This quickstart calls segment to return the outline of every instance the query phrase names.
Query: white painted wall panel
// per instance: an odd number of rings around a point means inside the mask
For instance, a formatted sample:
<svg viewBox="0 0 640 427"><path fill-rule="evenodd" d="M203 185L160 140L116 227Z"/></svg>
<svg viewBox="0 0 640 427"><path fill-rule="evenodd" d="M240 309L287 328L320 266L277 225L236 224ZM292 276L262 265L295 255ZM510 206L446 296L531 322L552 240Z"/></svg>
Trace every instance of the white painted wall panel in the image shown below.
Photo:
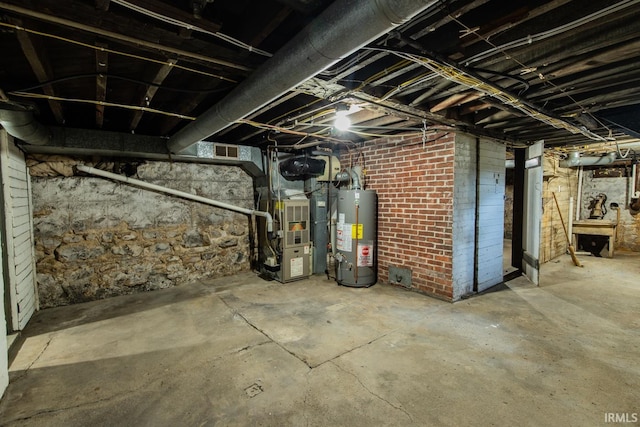
<svg viewBox="0 0 640 427"><path fill-rule="evenodd" d="M1 398L9 383L8 362L8 356L7 327L5 316L5 308L4 299L11 297L4 292L5 288L4 286L0 286L0 396ZM4 283L5 273L3 267L3 263L0 262L0 277L2 278L2 282ZM0 259L2 259L4 255L2 252L2 247L0 244ZM0 139L3 138L4 131L0 129ZM0 227L0 239L2 239L2 227Z"/></svg>
<svg viewBox="0 0 640 427"><path fill-rule="evenodd" d="M472 292L474 287L474 275L477 282L477 289L481 291L502 282L503 268L502 262L504 225L505 165L506 150L504 145L486 140L481 140L479 157L480 161L478 176L476 172L476 137L458 134L456 138L454 181L454 211L453 244L454 248L453 269L454 300L459 299L462 295ZM476 240L476 191L479 202L477 209L479 227ZM478 271L473 274L476 263ZM475 263L476 249L478 259Z"/></svg>
<svg viewBox="0 0 640 427"><path fill-rule="evenodd" d="M479 207L478 211L480 228L478 235L478 270L477 274L478 290L480 292L503 281L503 251L504 217L505 172L506 146L502 144L482 139L480 143L479 194Z"/></svg>
<svg viewBox="0 0 640 427"><path fill-rule="evenodd" d="M475 139L457 134L456 140L454 164L454 190L453 229L453 270L452 274L453 290L453 299L458 300L462 295L472 292L474 276L475 210L476 179L475 166Z"/></svg>
<svg viewBox="0 0 640 427"><path fill-rule="evenodd" d="M33 240L32 209L31 205L30 180L23 153L13 143L12 139L3 132L0 138L0 163L2 174L2 188L4 201L5 221L3 227L6 251L6 260L3 264L6 268L4 280L5 288L10 292L4 297L9 298L11 310L11 330L20 330L24 328L36 309L38 304L35 277L35 266Z"/></svg>

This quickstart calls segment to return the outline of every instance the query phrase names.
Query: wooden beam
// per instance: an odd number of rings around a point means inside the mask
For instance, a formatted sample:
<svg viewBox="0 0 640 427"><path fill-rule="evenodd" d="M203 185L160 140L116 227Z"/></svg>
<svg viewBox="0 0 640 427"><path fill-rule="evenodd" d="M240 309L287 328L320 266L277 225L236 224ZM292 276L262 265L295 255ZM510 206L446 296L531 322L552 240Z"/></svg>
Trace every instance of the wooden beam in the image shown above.
<svg viewBox="0 0 640 427"><path fill-rule="evenodd" d="M252 46L258 46L292 13L292 9L288 7L283 7L269 23L248 43Z"/></svg>
<svg viewBox="0 0 640 427"><path fill-rule="evenodd" d="M53 79L50 62L47 55L47 51L38 44L38 40L32 37L28 32L21 30L17 30L16 35L22 50L32 69L35 76L40 83L44 83ZM61 125L64 121L64 117L62 105L57 101L49 100L48 103L51 110L57 123ZM44 93L49 96L55 96L54 88L50 85L46 85L42 87ZM19 19L13 19L10 21L14 24L22 27L24 23Z"/></svg>
<svg viewBox="0 0 640 427"><path fill-rule="evenodd" d="M190 97L185 104L181 104L178 108L177 114L189 115L200 103L204 101L207 95L205 92L200 94L196 94ZM163 118L162 125L159 130L159 135L169 135L173 129L181 123L184 123L184 120L179 118L173 117L167 117Z"/></svg>
<svg viewBox="0 0 640 427"><path fill-rule="evenodd" d="M485 95L478 92L464 92L453 95L434 106L430 110L430 112L434 113L451 107L460 105L477 99Z"/></svg>
<svg viewBox="0 0 640 427"><path fill-rule="evenodd" d="M244 71L253 71L249 67L226 60L216 58L158 43L144 40L117 32L99 28L93 26L63 18L47 13L33 10L12 4L0 1L0 9L6 10L46 22L60 25L98 35L103 38L107 38L134 45L139 48L153 50L211 64L217 65Z"/></svg>
<svg viewBox="0 0 640 427"><path fill-rule="evenodd" d="M106 11L108 11L109 10L110 0L95 0L95 6L97 10Z"/></svg>
<svg viewBox="0 0 640 427"><path fill-rule="evenodd" d="M96 70L98 74L96 78L96 101L106 101L107 83L107 79L106 75L108 71L108 52L104 50L108 48L107 44L96 42L96 46L102 49L96 50ZM99 129L103 127L104 119L104 105L96 105L96 125Z"/></svg>
<svg viewBox="0 0 640 427"><path fill-rule="evenodd" d="M152 81L153 85L148 86L148 87L140 102L140 106L149 106L159 87L170 73L173 69L173 65L177 64L177 60L171 59L168 64L163 65L158 71ZM130 125L130 130L135 130L137 127L144 113L143 109L135 111L135 112Z"/></svg>
<svg viewBox="0 0 640 427"><path fill-rule="evenodd" d="M191 11L187 12L186 10L172 6L169 4L155 0L127 0L127 2L139 8L164 16L169 17L182 22L191 27L197 27L212 33L220 31L222 25L203 19L199 19L195 18Z"/></svg>

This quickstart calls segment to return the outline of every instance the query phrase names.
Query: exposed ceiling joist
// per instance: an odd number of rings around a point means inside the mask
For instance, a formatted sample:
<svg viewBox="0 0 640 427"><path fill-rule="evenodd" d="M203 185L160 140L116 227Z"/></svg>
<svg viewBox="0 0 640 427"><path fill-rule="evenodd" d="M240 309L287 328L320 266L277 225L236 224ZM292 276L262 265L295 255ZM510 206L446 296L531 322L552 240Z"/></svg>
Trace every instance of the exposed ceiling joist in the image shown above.
<svg viewBox="0 0 640 427"><path fill-rule="evenodd" d="M161 66L152 81L152 85L147 86L147 88L140 101L140 106L147 107L150 105L155 95L159 88L174 68L173 66L177 64L177 60L171 59L168 64ZM144 110L138 110L133 115L132 121L129 126L132 131L136 129L144 113Z"/></svg>
<svg viewBox="0 0 640 427"><path fill-rule="evenodd" d="M106 101L107 85L108 61L108 54L105 49L109 46L103 43L96 43L96 47L100 48L96 50L96 70L97 74L96 79L96 101ZM97 128L102 128L104 123L104 105L98 104L96 107L96 124Z"/></svg>
<svg viewBox="0 0 640 427"><path fill-rule="evenodd" d="M30 65L33 72L39 82L42 83L53 80L53 73L50 66L50 61L47 55L47 51L38 45L39 40L33 37L25 31L18 31L15 33L25 56ZM48 103L57 123L64 124L64 114L62 105L57 101L49 99ZM47 96L55 96L54 88L47 83L42 89ZM22 26L22 21L18 20L13 20L14 24Z"/></svg>

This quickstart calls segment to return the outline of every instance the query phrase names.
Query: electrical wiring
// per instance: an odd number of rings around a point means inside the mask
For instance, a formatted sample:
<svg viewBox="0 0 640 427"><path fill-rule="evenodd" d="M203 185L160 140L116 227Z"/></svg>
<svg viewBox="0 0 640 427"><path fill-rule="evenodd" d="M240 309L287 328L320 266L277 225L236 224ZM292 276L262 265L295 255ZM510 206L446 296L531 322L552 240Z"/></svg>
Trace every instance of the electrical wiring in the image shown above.
<svg viewBox="0 0 640 427"><path fill-rule="evenodd" d="M285 113L270 120L269 121L268 123L272 125L273 123L277 123L277 122L291 114L309 107L319 102L323 101L323 99L321 98L316 98L316 99L302 106L296 108Z"/></svg>
<svg viewBox="0 0 640 427"><path fill-rule="evenodd" d="M124 0L110 0L114 3L147 16L175 26L202 33L216 37L228 43L246 50L253 53L268 57L272 57L272 54L266 51L259 49L232 37L219 32L212 32L192 24L187 23L149 10L140 6L128 2Z"/></svg>
<svg viewBox="0 0 640 427"><path fill-rule="evenodd" d="M180 65L170 61L157 60L139 55L132 54L98 46L59 36L30 29L16 25L0 22L0 27L10 28L15 30L22 31L32 34L57 40L84 47L94 50L101 51L116 55L123 56L143 61L179 69L189 72L226 81L233 83L237 83L237 81L220 75Z"/></svg>
<svg viewBox="0 0 640 427"><path fill-rule="evenodd" d="M453 16L449 15L452 20L464 28L469 34L473 34L493 47L497 51L505 55L505 57L515 62L524 70L536 70L536 67L529 67L517 59L512 55L506 52L506 48L497 46L487 38L477 33L477 30L468 27L457 18ZM594 140L606 140L606 138L601 137L590 131L585 128L581 129L567 123L570 127L566 127L561 124L558 126L552 125L556 128L564 128L575 134L581 133L588 138ZM565 95L575 106L579 107L581 111L587 111L587 109L578 102L575 98L559 87L547 77L540 73L539 78L545 81L545 83L553 87L557 90ZM592 118L611 133L611 129L605 125L591 114L587 113ZM595 14L592 14L587 17L591 20L602 16L603 11L600 11ZM630 0L623 3L635 3L640 2L640 0ZM579 130L575 133L571 128ZM466 63L472 63L469 59ZM524 110L525 114L530 114L525 111ZM612 8L608 8L604 10L611 9Z"/></svg>
<svg viewBox="0 0 640 427"><path fill-rule="evenodd" d="M579 127L560 119L551 116L529 105L506 91L476 77L471 75L467 72L454 67L420 55L389 49L387 51L405 60L417 62L445 79L481 92L497 99L504 104L522 112L530 117L549 125L555 128L564 129L574 134L581 134L592 140L600 141L604 141L607 139L596 134L583 127Z"/></svg>
<svg viewBox="0 0 640 427"><path fill-rule="evenodd" d="M261 129L266 130L271 130L279 132L293 135L304 136L312 136L317 138L321 138L329 141L341 143L349 143L352 141L343 140L336 138L322 135L314 133L308 133L297 131L287 128L281 126L277 126L264 123L257 122L250 120L246 119L237 120L236 123L245 124Z"/></svg>
<svg viewBox="0 0 640 427"><path fill-rule="evenodd" d="M535 42L567 32L586 24L622 10L640 3L640 0L628 0L618 2L601 10L550 30L524 37L499 46L489 42L492 48L469 58L464 62L468 65L488 58L497 53L505 54L505 49L511 49L531 44ZM450 18L465 27L469 34L474 33L479 38L486 39L463 24L456 18L450 15Z"/></svg>
<svg viewBox="0 0 640 427"><path fill-rule="evenodd" d="M231 88L216 88L197 90L187 89L168 86L157 84L150 82L118 75L106 73L85 73L87 74L82 74L63 77L42 82L40 84L24 88L12 90L16 92L26 92L62 82L86 78L102 77L126 81L170 91L188 93L193 93L197 94L204 93L211 93L228 91Z"/></svg>
<svg viewBox="0 0 640 427"><path fill-rule="evenodd" d="M10 92L9 94L13 96L29 98L44 99L56 101L82 103L91 104L104 106L121 108L125 109L143 111L149 113L158 114L188 120L194 120L197 118L176 113L168 112L147 107L143 107L109 102L85 99L67 98L47 95L22 92Z"/></svg>
<svg viewBox="0 0 640 427"><path fill-rule="evenodd" d="M380 99L382 101L389 99L391 96L395 95L412 86L420 84L433 79L437 77L437 75L433 73L429 73L427 74L423 74L412 79L404 82L398 85L393 89L382 96Z"/></svg>
<svg viewBox="0 0 640 427"><path fill-rule="evenodd" d="M370 53L362 51L358 53L353 57L346 62L338 67L334 69L328 69L318 74L320 75L330 77L336 76L343 73L349 69L356 64L361 63L364 58Z"/></svg>

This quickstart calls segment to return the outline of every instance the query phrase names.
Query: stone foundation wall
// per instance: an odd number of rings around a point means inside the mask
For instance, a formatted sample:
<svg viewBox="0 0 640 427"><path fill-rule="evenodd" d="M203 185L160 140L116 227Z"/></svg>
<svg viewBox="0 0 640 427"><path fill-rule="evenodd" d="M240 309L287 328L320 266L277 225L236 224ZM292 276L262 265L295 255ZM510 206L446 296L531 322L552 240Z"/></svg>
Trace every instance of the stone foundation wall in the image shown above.
<svg viewBox="0 0 640 427"><path fill-rule="evenodd" d="M47 177L32 177L34 216L34 231L40 304L44 308L175 286L205 278L216 278L250 269L249 218L245 215L93 176ZM251 177L238 167L158 162L149 162L139 166L135 178L247 208L253 207L253 183Z"/></svg>

